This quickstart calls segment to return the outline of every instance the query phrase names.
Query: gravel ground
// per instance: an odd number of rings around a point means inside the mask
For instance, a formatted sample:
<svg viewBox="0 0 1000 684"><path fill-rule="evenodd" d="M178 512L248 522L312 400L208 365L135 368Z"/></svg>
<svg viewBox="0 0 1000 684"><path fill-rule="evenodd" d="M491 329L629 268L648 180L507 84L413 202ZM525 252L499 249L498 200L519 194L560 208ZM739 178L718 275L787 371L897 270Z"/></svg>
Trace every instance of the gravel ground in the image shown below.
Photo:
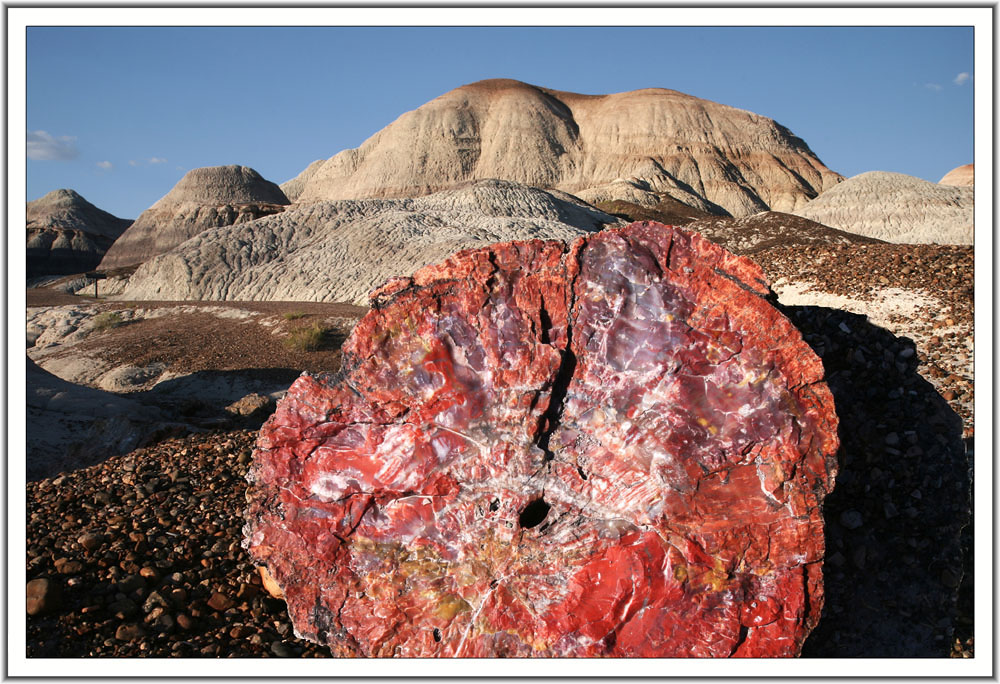
<svg viewBox="0 0 1000 684"><path fill-rule="evenodd" d="M85 469L27 485L27 577L45 578L62 589L48 614L28 618L28 657L129 656L318 657L328 655L325 649L295 638L282 602L263 592L259 575L240 546L246 475L256 432L235 430L173 439Z"/></svg>
<svg viewBox="0 0 1000 684"><path fill-rule="evenodd" d="M963 420L963 436L971 437L974 431L973 410L974 254L972 246L870 244L866 245L814 246L775 249L753 255L773 282L783 279L808 283L817 291L864 300L873 300L888 289L904 290L938 302L932 309L919 311L913 316L888 316L887 328L914 341L918 355L918 372L939 391Z"/></svg>
<svg viewBox="0 0 1000 684"><path fill-rule="evenodd" d="M753 255L774 283L782 279L810 285L815 292L876 303L886 292L900 291L936 302L909 315L888 315L880 328L861 317L823 307L792 307L787 311L823 359L841 420L841 474L825 508L828 543L826 588L829 602L822 621L806 645L803 655L885 655L974 657L974 600L972 499L974 416L974 249L968 246L872 244L778 248ZM850 511L861 512L862 526L850 530L841 523L844 514L852 525L858 520ZM829 595L840 592L853 600L841 602ZM892 629L902 638L893 641Z"/></svg>
<svg viewBox="0 0 1000 684"><path fill-rule="evenodd" d="M973 459L972 248L886 245L778 248L754 255L772 279L803 280L822 292L875 300L885 288L900 288L938 300L941 306L883 328L856 314L819 306L790 306L785 309L824 362L841 421L840 475L825 507L827 546L824 617L804 647L806 657L969 657L973 655L972 527L969 514ZM52 604L27 620L27 656L321 657L326 651L293 635L282 602L262 592L259 576L240 546L246 472L256 432L229 430L173 438L79 471L27 484L27 580L44 580L28 587ZM181 325L159 333L174 336L172 349L191 349L191 367L225 363L230 367L266 367L267 347L250 339L195 351ZM274 315L311 305L287 303L258 303ZM308 354L276 365L315 366ZM45 305L45 295L34 292L31 305Z"/></svg>

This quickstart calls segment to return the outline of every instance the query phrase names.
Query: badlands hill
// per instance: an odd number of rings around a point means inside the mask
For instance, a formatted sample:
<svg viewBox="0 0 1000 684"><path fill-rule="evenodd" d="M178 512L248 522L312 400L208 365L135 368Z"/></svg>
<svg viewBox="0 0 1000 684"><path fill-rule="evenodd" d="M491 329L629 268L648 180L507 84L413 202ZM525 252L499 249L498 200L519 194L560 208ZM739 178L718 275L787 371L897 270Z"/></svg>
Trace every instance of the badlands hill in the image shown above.
<svg viewBox="0 0 1000 684"><path fill-rule="evenodd" d="M27 276L31 278L41 276L71 274L92 269L97 266L110 246L131 225L131 220L119 218L94 206L72 189L60 189L50 192L39 199L27 203L26 210L27 244Z"/></svg>
<svg viewBox="0 0 1000 684"><path fill-rule="evenodd" d="M686 224L683 228L701 233L704 237L737 254L750 255L776 248L797 247L819 247L881 243L879 240L834 229L795 215L771 211L740 218L712 216Z"/></svg>
<svg viewBox="0 0 1000 684"><path fill-rule="evenodd" d="M503 241L534 239L569 239L620 221L564 193L544 191L505 181L479 181L418 198L351 200L305 204L254 221L203 232L184 244L141 265L118 298L133 300L177 300L200 299L261 301L266 300L349 302L367 306L368 293L392 276L409 275L419 267L440 261L457 250Z"/></svg>
<svg viewBox="0 0 1000 684"><path fill-rule="evenodd" d="M101 269L111 269L138 264L167 251L206 229L242 223L282 211L289 201L277 185L264 179L253 168L231 165L195 169L187 173L170 192L141 214L135 222L111 247L100 264Z"/></svg>
<svg viewBox="0 0 1000 684"><path fill-rule="evenodd" d="M903 174L875 171L857 175L827 191L803 207L791 213L844 231L895 243L972 245L974 235L973 188L941 185Z"/></svg>
<svg viewBox="0 0 1000 684"><path fill-rule="evenodd" d="M279 185L285 195L291 202L295 202L301 194L306 184L316 172L326 161L321 159L313 162L303 171L294 178Z"/></svg>
<svg viewBox="0 0 1000 684"><path fill-rule="evenodd" d="M825 167L804 142L772 119L670 90L653 88L608 95L584 95L548 89L500 78L459 87L403 115L355 149L344 150L314 169L315 163L290 183L303 184L297 203L364 198L421 196L471 180L499 178L541 188L566 191L591 203L618 200L652 207L668 197L703 211L741 216L767 210L792 211L843 179Z"/></svg>
<svg viewBox="0 0 1000 684"><path fill-rule="evenodd" d="M974 186L974 164L967 164L955 168L947 173L938 183L942 185L959 186Z"/></svg>

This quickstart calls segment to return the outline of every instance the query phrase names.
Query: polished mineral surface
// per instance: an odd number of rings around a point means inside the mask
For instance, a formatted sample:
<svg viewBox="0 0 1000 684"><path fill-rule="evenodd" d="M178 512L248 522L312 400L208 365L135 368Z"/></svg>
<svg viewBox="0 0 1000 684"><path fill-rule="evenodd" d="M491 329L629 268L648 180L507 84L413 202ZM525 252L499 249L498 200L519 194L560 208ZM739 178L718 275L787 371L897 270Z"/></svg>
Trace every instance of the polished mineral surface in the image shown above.
<svg viewBox="0 0 1000 684"><path fill-rule="evenodd" d="M251 471L244 545L284 592L295 631L343 656L796 656L822 610L823 497L833 488L838 422L820 362L790 322L771 305L761 269L690 232L651 223L637 223L575 240L516 242L461 252L408 278L395 278L373 294L372 307L344 346L343 368L337 375L301 375L261 431Z"/></svg>

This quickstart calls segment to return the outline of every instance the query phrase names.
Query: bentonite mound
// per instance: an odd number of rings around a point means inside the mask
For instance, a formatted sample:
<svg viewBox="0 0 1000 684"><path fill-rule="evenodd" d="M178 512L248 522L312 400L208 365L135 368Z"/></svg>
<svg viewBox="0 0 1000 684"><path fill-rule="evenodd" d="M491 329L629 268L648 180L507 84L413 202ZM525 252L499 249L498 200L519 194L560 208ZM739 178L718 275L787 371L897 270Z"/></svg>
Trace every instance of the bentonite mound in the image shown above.
<svg viewBox="0 0 1000 684"><path fill-rule="evenodd" d="M972 188L944 186L903 174L875 171L858 175L825 192L814 200L791 213L844 231L894 243L917 244L972 244L974 236L974 192Z"/></svg>
<svg viewBox="0 0 1000 684"><path fill-rule="evenodd" d="M169 252L142 265L132 277L120 298L141 300L160 299L275 300L351 302L366 306L369 292L390 277L408 274L461 249L503 241L538 238L569 240L619 220L562 193L543 191L503 181L483 181L414 199L351 200L303 205L253 222L205 232Z"/></svg>
<svg viewBox="0 0 1000 684"><path fill-rule="evenodd" d="M974 186L974 164L967 164L955 168L947 173L938 183L942 185L959 186Z"/></svg>
<svg viewBox="0 0 1000 684"><path fill-rule="evenodd" d="M39 199L27 203L26 210L27 242L27 278L78 273L95 268L110 246L131 224L131 220L119 218L94 206L73 190L61 189L50 192Z"/></svg>
<svg viewBox="0 0 1000 684"><path fill-rule="evenodd" d="M584 95L547 89L512 80L496 78L459 87L402 116L358 147L340 152L314 171L297 201L308 202L374 197L414 197L474 179L497 178L569 192L591 202L619 200L652 205L667 196L703 210L743 215L771 209L789 212L843 179L825 167L802 140L772 119L670 90L653 88L608 95Z"/></svg>
<svg viewBox="0 0 1000 684"><path fill-rule="evenodd" d="M280 188L288 199L292 202L296 201L307 183L321 166L325 163L325 160L316 160L294 178L280 184Z"/></svg>
<svg viewBox="0 0 1000 684"><path fill-rule="evenodd" d="M244 546L281 586L297 633L345 656L795 656L823 607L823 501L836 472L837 420L820 361L789 321L767 302L768 285L760 268L689 232L652 223L636 223L574 240L514 242L464 252L383 286L343 349L342 370L335 375L302 374L262 429L252 465Z"/></svg>
<svg viewBox="0 0 1000 684"><path fill-rule="evenodd" d="M685 228L699 233L704 237L734 253L742 255L754 254L775 248L804 246L869 244L883 242L875 239L834 229L801 217L780 212L763 212L751 216L738 218L726 217L708 217L686 224Z"/></svg>
<svg viewBox="0 0 1000 684"><path fill-rule="evenodd" d="M111 247L100 264L101 269L111 269L142 263L155 256L166 252L190 238L208 229L242 223L282 211L290 203L278 186L264 179L251 168L233 165L195 169L187 173L169 193L140 215L135 222Z"/></svg>

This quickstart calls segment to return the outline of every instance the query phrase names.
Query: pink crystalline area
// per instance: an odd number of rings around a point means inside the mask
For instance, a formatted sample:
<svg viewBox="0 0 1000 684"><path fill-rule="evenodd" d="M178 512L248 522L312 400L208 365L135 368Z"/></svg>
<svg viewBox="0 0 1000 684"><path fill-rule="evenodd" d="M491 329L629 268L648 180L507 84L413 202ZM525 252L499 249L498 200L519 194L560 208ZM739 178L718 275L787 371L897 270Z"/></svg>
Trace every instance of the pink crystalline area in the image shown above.
<svg viewBox="0 0 1000 684"><path fill-rule="evenodd" d="M687 232L657 224L641 223L584 237L569 245L558 242L505 243L466 252L385 285L345 346L343 370L335 376L301 376L262 431L253 466L245 545L282 587L296 632L346 656L796 656L822 611L823 499L834 483L837 421L820 362L788 320L767 301L768 286L759 267Z"/></svg>

